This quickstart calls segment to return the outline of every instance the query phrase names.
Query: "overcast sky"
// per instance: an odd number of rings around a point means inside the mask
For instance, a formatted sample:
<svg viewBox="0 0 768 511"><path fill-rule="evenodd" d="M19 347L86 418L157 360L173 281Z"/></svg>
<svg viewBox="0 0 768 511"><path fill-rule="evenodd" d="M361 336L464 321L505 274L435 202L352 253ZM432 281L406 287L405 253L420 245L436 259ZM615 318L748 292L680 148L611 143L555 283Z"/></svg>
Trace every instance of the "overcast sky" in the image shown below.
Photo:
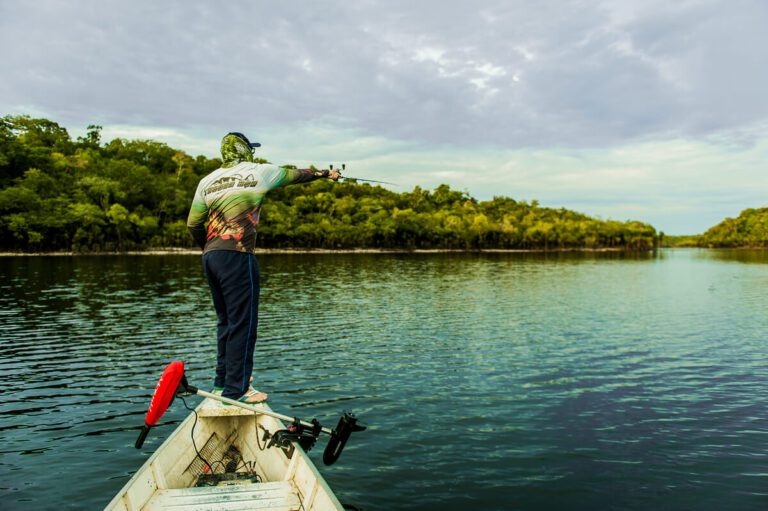
<svg viewBox="0 0 768 511"><path fill-rule="evenodd" d="M247 1L0 1L0 115L21 113L51 118L78 136L88 124L104 125L104 137L153 138L195 154L216 155L222 134L239 130L263 144L259 154L276 163L316 164L347 163L349 175L398 182L397 192L446 183L484 200L498 194L573 209L604 218L643 220L670 234L698 233L745 208L768 206L768 2L761 0L703 1L321 1L289 2Z"/></svg>

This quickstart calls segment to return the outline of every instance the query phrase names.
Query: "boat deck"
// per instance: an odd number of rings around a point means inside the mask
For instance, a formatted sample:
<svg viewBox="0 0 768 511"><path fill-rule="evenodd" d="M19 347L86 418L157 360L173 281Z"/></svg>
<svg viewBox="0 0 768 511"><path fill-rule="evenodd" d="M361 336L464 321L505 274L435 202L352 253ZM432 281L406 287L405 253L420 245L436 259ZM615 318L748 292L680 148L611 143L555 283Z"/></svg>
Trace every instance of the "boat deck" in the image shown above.
<svg viewBox="0 0 768 511"><path fill-rule="evenodd" d="M143 509L147 511L166 511L173 510L196 511L208 511L214 508L218 511L235 511L258 510L283 511L298 511L302 506L297 490L291 482L287 481L249 484L236 484L224 486L187 488L181 489L158 490Z"/></svg>

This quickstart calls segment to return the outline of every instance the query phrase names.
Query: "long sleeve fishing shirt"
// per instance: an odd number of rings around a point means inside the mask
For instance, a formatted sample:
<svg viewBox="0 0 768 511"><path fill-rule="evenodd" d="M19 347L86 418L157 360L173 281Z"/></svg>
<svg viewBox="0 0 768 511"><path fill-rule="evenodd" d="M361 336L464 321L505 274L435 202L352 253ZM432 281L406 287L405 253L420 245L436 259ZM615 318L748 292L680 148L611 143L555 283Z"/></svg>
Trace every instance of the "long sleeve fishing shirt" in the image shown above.
<svg viewBox="0 0 768 511"><path fill-rule="evenodd" d="M230 167L222 167L203 178L198 185L187 220L187 225L194 239L205 253L215 250L229 250L243 252L254 252L261 206L266 193L281 186L312 181L324 175L307 169L297 169L247 162L242 162Z"/></svg>

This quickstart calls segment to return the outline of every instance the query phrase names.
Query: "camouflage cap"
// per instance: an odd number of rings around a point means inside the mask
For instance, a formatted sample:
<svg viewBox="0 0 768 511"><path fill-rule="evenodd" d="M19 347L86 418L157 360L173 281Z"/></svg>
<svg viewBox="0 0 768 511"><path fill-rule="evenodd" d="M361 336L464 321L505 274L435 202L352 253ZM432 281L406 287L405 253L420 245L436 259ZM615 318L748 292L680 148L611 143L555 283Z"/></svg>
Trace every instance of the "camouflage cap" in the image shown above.
<svg viewBox="0 0 768 511"><path fill-rule="evenodd" d="M245 161L249 162L253 162L253 148L261 146L259 143L251 143L246 136L238 132L230 132L222 139L221 150L223 166L229 167Z"/></svg>

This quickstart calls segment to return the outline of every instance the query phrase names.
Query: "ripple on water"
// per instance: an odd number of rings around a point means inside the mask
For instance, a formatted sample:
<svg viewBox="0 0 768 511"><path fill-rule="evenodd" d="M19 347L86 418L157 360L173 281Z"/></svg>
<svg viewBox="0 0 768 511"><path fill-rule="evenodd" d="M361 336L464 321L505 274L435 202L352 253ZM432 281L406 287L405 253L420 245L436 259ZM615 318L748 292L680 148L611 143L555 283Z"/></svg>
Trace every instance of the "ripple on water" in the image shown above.
<svg viewBox="0 0 768 511"><path fill-rule="evenodd" d="M372 509L555 509L559 508L682 509L694 508L753 509L765 507L768 355L765 348L768 260L739 254L675 251L652 257L627 258L614 255L297 255L261 257L263 284L255 372L258 387L269 391L274 408L334 425L342 409L354 410L370 427L347 446L341 463L320 469L343 500ZM0 461L5 475L0 494L10 508L44 508L47 501L78 509L102 507L186 414L182 406L172 407L141 452L131 447L157 377L168 360L184 359L190 380L204 387L212 381L215 320L198 257L0 258L0 429L3 433Z"/></svg>

